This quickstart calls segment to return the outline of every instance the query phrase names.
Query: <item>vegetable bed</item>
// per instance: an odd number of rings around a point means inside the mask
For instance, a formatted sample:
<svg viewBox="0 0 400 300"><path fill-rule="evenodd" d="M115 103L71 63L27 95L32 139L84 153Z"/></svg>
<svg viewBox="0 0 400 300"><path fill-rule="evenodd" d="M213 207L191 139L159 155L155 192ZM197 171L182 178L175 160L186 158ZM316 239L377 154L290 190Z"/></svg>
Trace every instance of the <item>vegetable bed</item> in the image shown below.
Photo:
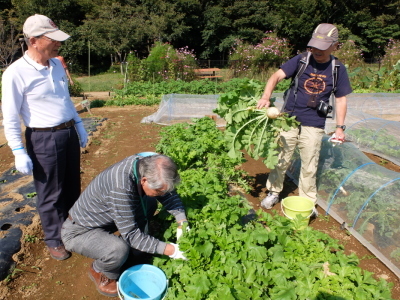
<svg viewBox="0 0 400 300"><path fill-rule="evenodd" d="M228 156L229 148L224 140L224 134L215 127L215 122L208 118L203 118L192 124L177 124L164 128L160 142L156 147L156 151L171 156L179 166L182 182L178 189L186 208L191 229L179 241L180 248L184 251L188 260L173 260L163 257L154 258L153 263L165 272L170 282L166 299L323 299L391 299L391 285L382 279L378 281L373 278L371 273L357 267L359 260L355 255L345 255L339 242L320 232L309 228L300 231L295 229L291 221L278 215L267 214L261 210L254 212L246 200L239 195L234 195L229 191L232 186L242 188L244 192L248 191L247 175L239 168L244 159L240 156ZM160 228L160 238L174 243L176 226L169 214L161 210L157 216L157 222L165 228Z"/></svg>

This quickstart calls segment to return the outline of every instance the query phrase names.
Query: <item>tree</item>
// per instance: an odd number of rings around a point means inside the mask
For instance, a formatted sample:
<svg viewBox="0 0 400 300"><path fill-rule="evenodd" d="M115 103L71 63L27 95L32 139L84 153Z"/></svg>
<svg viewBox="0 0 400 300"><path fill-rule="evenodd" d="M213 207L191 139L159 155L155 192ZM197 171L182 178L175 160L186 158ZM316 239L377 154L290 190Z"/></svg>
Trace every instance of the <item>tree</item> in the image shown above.
<svg viewBox="0 0 400 300"><path fill-rule="evenodd" d="M261 1L243 0L241 1L230 1L212 2L204 9L204 29L202 30L203 46L205 48L201 54L202 58L208 58L216 53L221 53L223 57L227 57L236 40L239 39L251 43L256 43L262 38L266 31L272 30L275 19L274 15L271 11L269 1Z"/></svg>
<svg viewBox="0 0 400 300"><path fill-rule="evenodd" d="M15 55L20 49L22 45L23 41L19 44L19 38L21 37L20 32L17 28L19 27L18 21L13 16L13 10L4 10L0 15L0 65L5 67L12 63L14 59Z"/></svg>

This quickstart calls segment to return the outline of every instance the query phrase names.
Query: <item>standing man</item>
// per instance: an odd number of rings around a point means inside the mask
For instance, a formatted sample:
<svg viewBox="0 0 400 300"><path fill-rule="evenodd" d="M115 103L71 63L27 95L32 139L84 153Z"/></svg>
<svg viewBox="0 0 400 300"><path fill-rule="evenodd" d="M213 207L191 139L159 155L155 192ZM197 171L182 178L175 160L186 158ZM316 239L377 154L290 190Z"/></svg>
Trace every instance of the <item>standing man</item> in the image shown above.
<svg viewBox="0 0 400 300"><path fill-rule="evenodd" d="M2 77L2 100L3 122L5 135L15 157L15 167L21 173L31 175L33 170L34 185L37 193L37 209L40 216L46 244L52 258L59 260L65 260L72 254L64 249L60 234L61 227L68 215L68 211L80 195L80 146L85 148L87 141L87 134L72 102L68 90L68 80L60 61L55 59L62 42L70 37L56 26L54 22L45 16L36 14L26 19L23 28L24 36L28 49L22 57L7 68ZM26 151L21 136L20 116L26 127L25 133Z"/></svg>
<svg viewBox="0 0 400 300"><path fill-rule="evenodd" d="M279 194L282 190L286 171L296 146L299 148L301 160L301 169L299 181L299 195L317 202L316 175L322 139L327 115L320 107L328 105L332 92L337 99L333 104L334 114L336 114L336 124L335 139L344 141L345 119L347 108L347 101L346 96L352 91L345 66L331 55L338 45L338 31L335 25L324 23L317 26L308 45L311 49L311 55L307 55L309 60L302 74L297 75L302 64L302 54L296 56L285 63L269 79L262 97L258 102L257 108L267 107L271 104L269 100L274 89L279 82L284 79L297 78L297 84L292 84L284 104L283 111L296 118L301 124L298 128L281 133L280 140L282 145L278 165L270 173L266 185L269 192L266 198L262 199L261 206L270 210L279 200ZM335 77L334 70L338 71ZM338 63L338 69L335 68Z"/></svg>
<svg viewBox="0 0 400 300"><path fill-rule="evenodd" d="M135 249L146 253L166 255L174 259L186 259L177 244L165 243L148 234L148 225L157 208L157 199L169 213L173 215L178 223L177 240L182 235L182 226L187 220L183 205L175 190L175 186L180 182L176 164L167 156L156 154L143 157L140 153L126 158L103 171L88 185L70 211L69 216L62 228L62 238L67 249L95 260L89 269L89 276L94 282L98 291L104 295L112 297L117 296L117 288L116 281L120 275L121 267L127 259L131 249ZM114 235L117 230L120 235Z"/></svg>

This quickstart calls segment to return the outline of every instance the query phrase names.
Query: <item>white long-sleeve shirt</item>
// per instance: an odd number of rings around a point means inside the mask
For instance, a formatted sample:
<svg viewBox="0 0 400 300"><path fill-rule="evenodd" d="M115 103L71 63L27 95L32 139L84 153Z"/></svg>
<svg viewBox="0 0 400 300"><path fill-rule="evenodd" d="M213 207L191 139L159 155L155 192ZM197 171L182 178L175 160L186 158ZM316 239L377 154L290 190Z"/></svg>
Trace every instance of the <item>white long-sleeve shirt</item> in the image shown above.
<svg viewBox="0 0 400 300"><path fill-rule="evenodd" d="M2 77L2 105L4 132L9 145L11 149L23 147L21 132L21 124L20 117L22 117L23 122L26 127L42 128L54 127L62 123L74 119L77 123L81 120L71 100L68 89L68 79L62 66L60 61L54 58L49 60L49 67L38 64L26 54L16 61L7 68Z"/></svg>

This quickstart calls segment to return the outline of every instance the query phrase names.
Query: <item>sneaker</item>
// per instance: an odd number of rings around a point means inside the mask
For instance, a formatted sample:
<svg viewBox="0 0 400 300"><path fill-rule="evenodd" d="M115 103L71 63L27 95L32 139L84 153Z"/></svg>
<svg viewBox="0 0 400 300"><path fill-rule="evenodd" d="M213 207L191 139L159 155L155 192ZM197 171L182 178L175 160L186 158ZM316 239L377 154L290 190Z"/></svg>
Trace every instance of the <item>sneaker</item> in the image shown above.
<svg viewBox="0 0 400 300"><path fill-rule="evenodd" d="M279 194L274 194L270 192L269 192L267 196L261 201L261 206L266 209L271 209L275 204L279 202Z"/></svg>
<svg viewBox="0 0 400 300"><path fill-rule="evenodd" d="M310 218L314 218L313 219L317 218L319 214L317 209L318 208L314 207L312 212L310 216Z"/></svg>
<svg viewBox="0 0 400 300"><path fill-rule="evenodd" d="M60 260L64 260L70 257L71 256L71 252L67 251L63 245L56 247L48 247L48 252L49 250L50 255L53 259Z"/></svg>

